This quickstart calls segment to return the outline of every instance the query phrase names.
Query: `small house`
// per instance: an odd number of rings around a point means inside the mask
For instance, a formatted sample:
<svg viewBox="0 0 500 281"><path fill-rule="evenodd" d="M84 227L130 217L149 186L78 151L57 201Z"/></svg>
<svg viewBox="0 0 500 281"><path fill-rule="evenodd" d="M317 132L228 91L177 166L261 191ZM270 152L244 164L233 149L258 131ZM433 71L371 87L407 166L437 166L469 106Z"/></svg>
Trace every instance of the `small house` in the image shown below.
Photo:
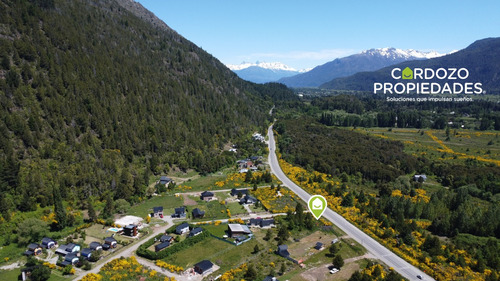
<svg viewBox="0 0 500 281"><path fill-rule="evenodd" d="M186 233L189 231L189 224L187 223L182 223L182 224L176 227L176 229L175 233L179 235Z"/></svg>
<svg viewBox="0 0 500 281"><path fill-rule="evenodd" d="M169 184L171 184L169 183L174 181L170 178L166 176L161 176L159 182L157 183L167 186Z"/></svg>
<svg viewBox="0 0 500 281"><path fill-rule="evenodd" d="M197 228L192 229L189 234L189 238L190 237L196 236L202 233L203 231L204 230L200 227L195 227Z"/></svg>
<svg viewBox="0 0 500 281"><path fill-rule="evenodd" d="M251 218L249 221L248 225L251 227L256 227L260 226L261 223L263 219L261 218Z"/></svg>
<svg viewBox="0 0 500 281"><path fill-rule="evenodd" d="M80 252L81 248L81 246L77 244L74 243L70 243L66 245L66 251L69 253L76 253Z"/></svg>
<svg viewBox="0 0 500 281"><path fill-rule="evenodd" d="M155 245L155 252L158 252L166 248L170 245L170 242L166 241L167 242L163 242L157 245Z"/></svg>
<svg viewBox="0 0 500 281"><path fill-rule="evenodd" d="M185 207L178 207L180 208L175 208L174 214L172 214L172 218L185 218L186 216L186 212Z"/></svg>
<svg viewBox="0 0 500 281"><path fill-rule="evenodd" d="M57 242L54 240L50 238L46 237L45 236L42 240L41 247L44 248L51 249L57 246Z"/></svg>
<svg viewBox="0 0 500 281"><path fill-rule="evenodd" d="M249 190L247 189L237 189L233 188L231 191L231 196L239 196L240 193L242 195L240 196L249 195Z"/></svg>
<svg viewBox="0 0 500 281"><path fill-rule="evenodd" d="M161 243L166 242L168 242L173 243L171 242L175 239L171 236L169 235L163 235L160 237L160 241Z"/></svg>
<svg viewBox="0 0 500 281"><path fill-rule="evenodd" d="M79 261L79 257L75 254L77 253L70 253L66 255L64 260L61 264L64 266L71 265L76 265Z"/></svg>
<svg viewBox="0 0 500 281"><path fill-rule="evenodd" d="M159 207L154 207L153 209L153 213L152 217L161 218L163 218L163 207L161 206L157 206Z"/></svg>
<svg viewBox="0 0 500 281"><path fill-rule="evenodd" d="M104 240L103 249L107 250L111 248L116 248L117 246L117 242L115 238L110 236L111 237L106 237Z"/></svg>
<svg viewBox="0 0 500 281"><path fill-rule="evenodd" d="M32 255L36 256L42 253L42 248L39 244L35 243L30 243L28 246L27 252L26 250L24 253L24 255L28 256L32 256Z"/></svg>
<svg viewBox="0 0 500 281"><path fill-rule="evenodd" d="M93 250L89 248L85 248L81 250L80 254L81 256L86 258L87 260L90 259L92 251Z"/></svg>
<svg viewBox="0 0 500 281"><path fill-rule="evenodd" d="M263 219L260 223L260 227L263 228L268 227L272 227L274 224L274 218L269 218L271 219Z"/></svg>
<svg viewBox="0 0 500 281"><path fill-rule="evenodd" d="M193 208L192 215L193 219L198 218L203 218L205 213L206 212L199 209L200 208L195 208L194 210Z"/></svg>
<svg viewBox="0 0 500 281"><path fill-rule="evenodd" d="M280 281L275 277L271 276L267 276L262 280L265 281Z"/></svg>
<svg viewBox="0 0 500 281"><path fill-rule="evenodd" d="M254 197L250 195L244 195L246 196L240 199L240 204L253 204L257 202L257 199Z"/></svg>
<svg viewBox="0 0 500 281"><path fill-rule="evenodd" d="M129 224L123 228L123 234L130 237L134 237L137 236L138 232L137 229L137 225L131 224Z"/></svg>
<svg viewBox="0 0 500 281"><path fill-rule="evenodd" d="M290 254L288 251L288 246L286 245L279 245L276 253L281 256L287 258L291 255Z"/></svg>
<svg viewBox="0 0 500 281"><path fill-rule="evenodd" d="M89 244L89 248L94 251L99 251L103 249L102 245L98 242L94 242L96 241L92 242Z"/></svg>
<svg viewBox="0 0 500 281"><path fill-rule="evenodd" d="M68 253L66 249L68 245L62 244L56 249L55 253L60 255L63 256L67 255Z"/></svg>
<svg viewBox="0 0 500 281"><path fill-rule="evenodd" d="M204 201L210 201L214 199L214 194L213 192L205 191L201 193L200 199Z"/></svg>
<svg viewBox="0 0 500 281"><path fill-rule="evenodd" d="M228 233L229 237L235 237L239 235L247 235L252 233L248 227L249 226L238 224L228 224Z"/></svg>
<svg viewBox="0 0 500 281"><path fill-rule="evenodd" d="M427 176L424 174L417 174L413 176L413 180L419 182L425 182L427 180Z"/></svg>
<svg viewBox="0 0 500 281"><path fill-rule="evenodd" d="M313 249L320 250L323 248L323 243L319 242L318 241L314 247L315 248Z"/></svg>
<svg viewBox="0 0 500 281"><path fill-rule="evenodd" d="M194 265L194 271L202 275L209 273L213 271L213 263L208 260L204 260Z"/></svg>

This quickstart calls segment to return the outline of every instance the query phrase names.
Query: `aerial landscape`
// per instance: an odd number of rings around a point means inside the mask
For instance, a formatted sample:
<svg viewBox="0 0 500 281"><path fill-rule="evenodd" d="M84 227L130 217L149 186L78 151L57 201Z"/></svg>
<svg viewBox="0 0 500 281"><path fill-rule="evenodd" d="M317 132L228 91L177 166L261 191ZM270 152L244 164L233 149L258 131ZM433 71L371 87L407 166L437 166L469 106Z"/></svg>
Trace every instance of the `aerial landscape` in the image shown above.
<svg viewBox="0 0 500 281"><path fill-rule="evenodd" d="M394 1L343 3L335 1L256 1L52 0L1 0L0 5L0 280L83 281L149 280L296 281L337 280L361 281L432 280L500 280L500 32L499 3L490 0L480 4L424 1L411 7Z"/></svg>

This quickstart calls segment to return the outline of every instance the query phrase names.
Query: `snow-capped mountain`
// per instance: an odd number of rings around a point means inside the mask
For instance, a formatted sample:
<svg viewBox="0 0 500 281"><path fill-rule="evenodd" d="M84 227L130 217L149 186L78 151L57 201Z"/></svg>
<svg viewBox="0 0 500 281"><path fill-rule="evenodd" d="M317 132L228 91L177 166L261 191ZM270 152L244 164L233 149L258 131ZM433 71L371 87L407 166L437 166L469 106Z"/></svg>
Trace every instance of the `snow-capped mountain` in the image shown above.
<svg viewBox="0 0 500 281"><path fill-rule="evenodd" d="M227 64L226 66L233 71L240 77L243 79L257 83L264 83L269 82L276 81L284 77L288 77L308 71L309 69L301 70L297 70L280 62L260 62L252 63L245 62L236 65L232 64Z"/></svg>
<svg viewBox="0 0 500 281"><path fill-rule="evenodd" d="M417 50L409 49L405 50L394 48L380 48L378 49L372 49L366 50L361 52L361 54L376 55L384 56L384 57L396 59L396 58L415 59L428 59L442 56L445 54L441 54L435 51L423 52Z"/></svg>
<svg viewBox="0 0 500 281"><path fill-rule="evenodd" d="M332 61L316 67L307 72L280 79L279 81L290 87L317 87L336 78L348 76L359 72L368 71L374 71L384 67L411 60L424 60L445 55L434 51L424 52L411 49L405 50L393 48L366 49L360 53L345 57L336 59Z"/></svg>

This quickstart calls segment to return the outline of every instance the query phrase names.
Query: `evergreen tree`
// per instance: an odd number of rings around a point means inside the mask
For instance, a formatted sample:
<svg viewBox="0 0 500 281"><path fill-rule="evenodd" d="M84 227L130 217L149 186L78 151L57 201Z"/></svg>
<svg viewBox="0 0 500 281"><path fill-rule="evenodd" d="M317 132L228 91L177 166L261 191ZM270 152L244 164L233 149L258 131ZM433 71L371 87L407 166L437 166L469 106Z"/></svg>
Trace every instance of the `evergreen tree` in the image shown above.
<svg viewBox="0 0 500 281"><path fill-rule="evenodd" d="M114 208L113 203L113 199L110 192L109 191L106 195L105 201L105 205L100 215L102 216L100 217L106 218L104 219L111 217L113 214Z"/></svg>
<svg viewBox="0 0 500 281"><path fill-rule="evenodd" d="M53 189L54 210L55 214L55 220L57 221L56 225L56 229L60 230L67 226L67 216L66 211L63 205L63 201L61 196L60 191L58 186L54 186Z"/></svg>
<svg viewBox="0 0 500 281"><path fill-rule="evenodd" d="M92 203L91 198L88 198L87 202L87 206L89 219L90 222L96 222L97 218L97 215Z"/></svg>
<svg viewBox="0 0 500 281"><path fill-rule="evenodd" d="M339 269L344 265L344 261L340 254L337 254L333 259L332 263L333 265L334 266Z"/></svg>
<svg viewBox="0 0 500 281"><path fill-rule="evenodd" d="M244 276L247 280L255 280L257 276L257 272L253 264L250 264L248 267L246 272Z"/></svg>

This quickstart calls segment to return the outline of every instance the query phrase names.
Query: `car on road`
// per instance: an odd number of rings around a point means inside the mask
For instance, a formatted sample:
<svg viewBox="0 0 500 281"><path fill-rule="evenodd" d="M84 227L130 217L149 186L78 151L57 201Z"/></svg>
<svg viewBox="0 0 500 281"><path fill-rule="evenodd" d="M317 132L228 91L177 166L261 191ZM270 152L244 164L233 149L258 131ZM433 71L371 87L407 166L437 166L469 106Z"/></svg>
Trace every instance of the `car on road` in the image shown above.
<svg viewBox="0 0 500 281"><path fill-rule="evenodd" d="M421 280L423 279L421 275L417 275L417 278Z"/></svg>
<svg viewBox="0 0 500 281"><path fill-rule="evenodd" d="M330 271L330 274L334 274L338 272L340 270L336 268L332 268Z"/></svg>

